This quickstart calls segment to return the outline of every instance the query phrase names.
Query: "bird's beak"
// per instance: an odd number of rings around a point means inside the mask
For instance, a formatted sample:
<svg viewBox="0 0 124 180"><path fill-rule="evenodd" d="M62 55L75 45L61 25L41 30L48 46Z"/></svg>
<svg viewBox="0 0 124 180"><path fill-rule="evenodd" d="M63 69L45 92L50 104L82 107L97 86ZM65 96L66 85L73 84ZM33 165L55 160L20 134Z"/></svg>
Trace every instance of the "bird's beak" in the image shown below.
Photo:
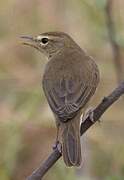
<svg viewBox="0 0 124 180"><path fill-rule="evenodd" d="M30 46L36 49L40 50L39 46L38 45L37 39L31 36L21 36L19 37L27 41L21 43L24 45Z"/></svg>
<svg viewBox="0 0 124 180"><path fill-rule="evenodd" d="M35 39L31 36L20 36L20 38L32 41Z"/></svg>

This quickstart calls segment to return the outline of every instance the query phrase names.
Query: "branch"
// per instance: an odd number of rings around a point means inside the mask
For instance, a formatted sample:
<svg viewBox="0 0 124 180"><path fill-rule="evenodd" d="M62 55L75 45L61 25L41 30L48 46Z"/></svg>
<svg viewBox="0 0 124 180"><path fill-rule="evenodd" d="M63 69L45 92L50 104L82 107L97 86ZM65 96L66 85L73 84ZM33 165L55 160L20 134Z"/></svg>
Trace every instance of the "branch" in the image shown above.
<svg viewBox="0 0 124 180"><path fill-rule="evenodd" d="M107 0L106 9L105 7L106 15L106 22L108 31L108 35L110 42L110 44L112 48L113 54L113 58L115 66L117 76L117 80L119 84L122 80L122 71L121 60L120 47L117 42L116 39L116 35L114 23L112 12L112 6L113 0Z"/></svg>
<svg viewBox="0 0 124 180"><path fill-rule="evenodd" d="M94 109L94 114L93 112L94 118L94 122L91 121L90 116L87 117L84 122L81 123L81 125L80 132L82 136L95 122L99 120L99 119L104 113L113 103L119 99L119 97L123 95L124 93L124 80L111 94L106 97L104 97L100 104ZM59 151L58 149L54 149L52 153L49 156L44 163L39 166L32 174L32 175L27 178L27 180L41 180L41 179L47 172L56 162L62 155Z"/></svg>

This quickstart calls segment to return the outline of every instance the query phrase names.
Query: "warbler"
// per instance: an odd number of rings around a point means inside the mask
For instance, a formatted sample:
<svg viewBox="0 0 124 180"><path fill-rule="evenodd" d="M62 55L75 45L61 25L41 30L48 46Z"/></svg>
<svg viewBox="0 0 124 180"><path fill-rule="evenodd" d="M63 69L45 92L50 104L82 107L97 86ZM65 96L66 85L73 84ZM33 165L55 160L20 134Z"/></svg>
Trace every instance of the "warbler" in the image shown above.
<svg viewBox="0 0 124 180"><path fill-rule="evenodd" d="M47 56L48 60L49 60L46 66L42 81L43 87L44 92L47 99L50 107L54 114L56 122L57 128L57 139L62 145L62 153L64 161L67 166L80 166L82 161L81 154L80 131L80 117L83 111L83 110L87 103L94 94L99 82L100 77L98 68L95 62L91 56L87 55L87 53L82 49L79 46L69 35L63 32L47 32L38 35L34 37L30 36L23 36L21 37L27 40L24 44L34 47Z"/></svg>

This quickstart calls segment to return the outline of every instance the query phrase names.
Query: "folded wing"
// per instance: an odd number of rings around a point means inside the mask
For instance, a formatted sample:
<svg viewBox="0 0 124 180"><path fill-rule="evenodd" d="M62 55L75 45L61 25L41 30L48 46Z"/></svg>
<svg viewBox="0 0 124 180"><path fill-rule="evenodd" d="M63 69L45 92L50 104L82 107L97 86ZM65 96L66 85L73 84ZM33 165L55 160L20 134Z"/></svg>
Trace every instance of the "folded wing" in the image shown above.
<svg viewBox="0 0 124 180"><path fill-rule="evenodd" d="M90 98L94 93L96 89L98 82L98 76L96 72L94 71L91 76L82 77L77 78L73 77L66 77L65 79L64 74L61 78L61 79L56 78L56 81L54 78L54 81L48 79L44 79L43 82L43 88L48 101L50 106L52 110L58 117L61 121L65 122L74 117L81 108L83 108Z"/></svg>

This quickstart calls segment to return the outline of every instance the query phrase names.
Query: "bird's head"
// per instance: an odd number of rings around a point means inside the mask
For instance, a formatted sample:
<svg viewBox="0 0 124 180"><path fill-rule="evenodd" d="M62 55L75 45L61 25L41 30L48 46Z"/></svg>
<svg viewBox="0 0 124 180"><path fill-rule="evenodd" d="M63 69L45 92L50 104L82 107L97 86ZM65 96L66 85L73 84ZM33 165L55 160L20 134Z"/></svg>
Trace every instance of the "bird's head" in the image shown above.
<svg viewBox="0 0 124 180"><path fill-rule="evenodd" d="M47 33L43 33L38 35L34 37L28 36L22 36L20 37L24 39L27 41L22 44L27 45L35 48L46 55L47 57L51 57L61 50L63 50L65 48L73 46L75 44L71 37L67 34L62 32L45 32Z"/></svg>

